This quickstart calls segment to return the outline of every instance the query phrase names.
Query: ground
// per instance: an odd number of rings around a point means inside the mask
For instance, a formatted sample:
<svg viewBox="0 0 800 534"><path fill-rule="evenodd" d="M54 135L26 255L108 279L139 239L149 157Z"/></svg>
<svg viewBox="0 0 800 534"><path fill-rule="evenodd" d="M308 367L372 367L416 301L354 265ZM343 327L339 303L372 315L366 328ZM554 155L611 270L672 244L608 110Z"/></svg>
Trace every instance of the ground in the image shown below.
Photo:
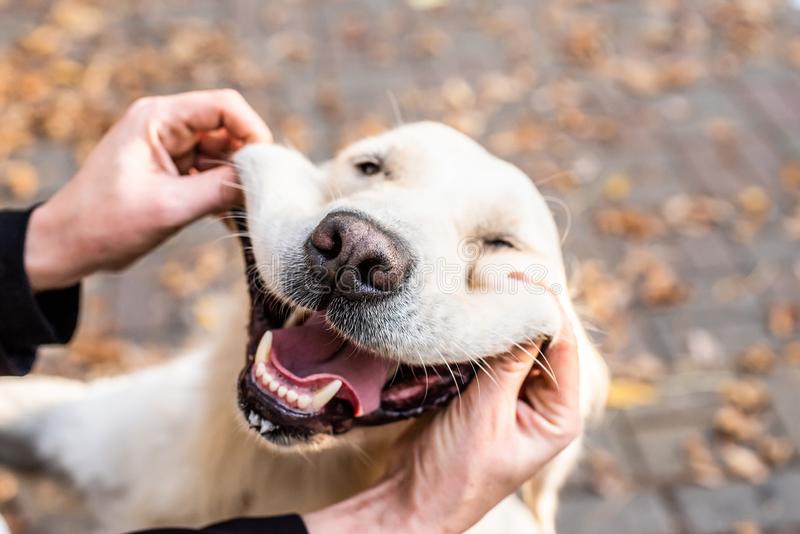
<svg viewBox="0 0 800 534"><path fill-rule="evenodd" d="M723 532L796 532L800 530L800 466L793 452L800 444L800 325L800 4L770 0L653 0L508 2L439 0L375 1L164 1L0 0L0 206L21 206L45 198L67 180L98 136L133 99L144 94L227 86L238 88L267 120L277 137L322 160L349 140L418 118L440 120L459 128L524 169L548 197L565 237L564 248L575 292L615 375L605 422L591 433L587 458L564 491L558 525L562 533ZM212 295L240 276L230 265L236 250L218 223L210 221L193 226L123 275L101 275L86 281L82 329L70 349L44 351L38 369L73 376L98 376L157 362L215 319ZM0 471L0 502L13 514L13 481Z"/></svg>

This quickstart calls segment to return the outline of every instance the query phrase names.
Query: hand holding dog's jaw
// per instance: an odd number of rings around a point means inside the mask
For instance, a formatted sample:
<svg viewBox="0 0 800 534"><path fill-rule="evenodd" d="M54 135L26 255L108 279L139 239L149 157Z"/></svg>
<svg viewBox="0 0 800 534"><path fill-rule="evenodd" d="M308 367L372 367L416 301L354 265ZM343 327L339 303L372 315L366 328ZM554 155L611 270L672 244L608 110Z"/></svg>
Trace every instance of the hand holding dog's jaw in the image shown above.
<svg viewBox="0 0 800 534"><path fill-rule="evenodd" d="M537 346L524 347L487 361L492 378L474 384L418 435L403 437L406 455L399 457L396 468L388 478L370 490L329 508L307 515L304 519L310 532L352 532L371 525L403 531L433 532L463 532L480 520L486 513L538 471L577 438L580 432L579 383L577 353L575 339L570 326L566 323L559 337L542 356L549 371L541 374L531 372L535 364L528 353L537 353ZM464 451L469 451L469 460L465 459Z"/></svg>
<svg viewBox="0 0 800 534"><path fill-rule="evenodd" d="M49 200L33 211L26 238L25 265L32 288L36 291L70 286L96 270L116 270L127 266L187 224L205 215L220 212L241 201L241 192L231 184L237 180L231 166L216 164L229 153L250 142L268 142L271 138L268 128L237 92L230 91L207 91L138 100L103 138L73 178ZM214 168L202 172L209 160L216 161Z"/></svg>

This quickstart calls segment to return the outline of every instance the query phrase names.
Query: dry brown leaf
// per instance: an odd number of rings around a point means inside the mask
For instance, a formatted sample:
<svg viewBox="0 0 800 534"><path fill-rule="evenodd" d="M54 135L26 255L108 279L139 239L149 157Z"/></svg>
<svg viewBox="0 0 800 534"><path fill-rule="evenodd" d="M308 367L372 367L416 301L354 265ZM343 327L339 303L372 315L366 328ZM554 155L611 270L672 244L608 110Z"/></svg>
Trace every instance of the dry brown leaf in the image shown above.
<svg viewBox="0 0 800 534"><path fill-rule="evenodd" d="M106 15L103 10L94 6L87 2L72 0L61 0L54 5L50 11L49 15L55 24L61 28L67 33L75 37L84 38L99 34L107 25Z"/></svg>
<svg viewBox="0 0 800 534"><path fill-rule="evenodd" d="M632 189L631 180L625 173L613 173L607 177L603 187L603 194L605 198L611 201L620 201L626 199L629 195Z"/></svg>
<svg viewBox="0 0 800 534"><path fill-rule="evenodd" d="M773 350L765 343L757 343L747 348L740 357L738 361L738 367L745 372L755 374L764 374L770 371L774 366L776 360L776 356Z"/></svg>
<svg viewBox="0 0 800 534"><path fill-rule="evenodd" d="M646 353L637 355L633 358L625 360L619 367L615 369L615 376L629 378L638 381L656 383L664 377L666 372L665 366L661 358L649 353Z"/></svg>
<svg viewBox="0 0 800 534"><path fill-rule="evenodd" d="M406 0L406 3L413 9L421 11L426 11L441 8L447 6L449 0Z"/></svg>
<svg viewBox="0 0 800 534"><path fill-rule="evenodd" d="M738 441L749 441L753 440L761 435L763 431L762 424L754 417L746 414L730 406L722 406L715 412L712 425L715 431L725 436Z"/></svg>
<svg viewBox="0 0 800 534"><path fill-rule="evenodd" d="M753 185L742 189L738 194L738 201L743 214L748 217L755 218L761 218L767 213L771 206L771 202L769 197L764 189L758 186Z"/></svg>
<svg viewBox="0 0 800 534"><path fill-rule="evenodd" d="M756 453L749 449L732 443L728 443L721 446L719 450L720 456L725 467L730 474L734 476L755 484L761 483L765 481L769 474L769 470Z"/></svg>
<svg viewBox="0 0 800 534"><path fill-rule="evenodd" d="M706 136L713 142L719 145L730 145L735 144L737 137L737 129L735 124L729 119L721 117L717 117L710 120L706 123L705 128Z"/></svg>
<svg viewBox="0 0 800 534"><path fill-rule="evenodd" d="M588 461L591 474L591 484L594 491L599 495L608 497L622 494L629 489L629 484L626 480L618 464L609 452L602 450L593 450L588 456Z"/></svg>
<svg viewBox="0 0 800 534"><path fill-rule="evenodd" d="M424 56L433 57L438 56L446 50L451 45L451 40L448 34L441 30L432 28L417 32L413 36L413 40L415 49L418 54Z"/></svg>
<svg viewBox="0 0 800 534"><path fill-rule="evenodd" d="M44 25L36 28L20 40L19 44L22 49L31 54L41 56L49 56L58 52L63 53L66 47L66 42L63 30L51 25Z"/></svg>
<svg viewBox="0 0 800 534"><path fill-rule="evenodd" d="M657 399L658 395L656 387L652 384L644 382L622 378L613 378L609 387L607 402L607 407L624 409L636 406L647 405L654 403Z"/></svg>
<svg viewBox="0 0 800 534"><path fill-rule="evenodd" d="M683 232L692 235L698 235L706 232L730 219L733 214L733 207L725 201L710 196L700 195L692 196L685 194L678 194L669 198L665 203L662 212L664 218L670 225Z"/></svg>
<svg viewBox="0 0 800 534"><path fill-rule="evenodd" d="M317 95L317 104L321 111L329 118L337 118L341 116L344 110L344 105L337 87L333 84L329 82L320 84Z"/></svg>
<svg viewBox="0 0 800 534"><path fill-rule="evenodd" d="M772 436L765 436L758 440L757 448L762 458L770 465L774 467L779 467L784 465L792 459L795 453L795 449L793 443L789 439Z"/></svg>
<svg viewBox="0 0 800 534"><path fill-rule="evenodd" d="M625 88L637 95L642 96L652 96L658 94L662 89L662 77L657 66L652 63L638 60L626 60L620 63L618 70L618 76Z"/></svg>
<svg viewBox="0 0 800 534"><path fill-rule="evenodd" d="M477 99L474 91L471 85L463 78L447 78L441 86L440 94L443 102L452 108L459 110L474 107Z"/></svg>
<svg viewBox="0 0 800 534"><path fill-rule="evenodd" d="M708 488L713 488L721 486L725 481L725 477L724 473L714 457L706 441L700 436L692 436L682 443L682 449L684 453L684 459L690 481L697 485Z"/></svg>
<svg viewBox="0 0 800 534"><path fill-rule="evenodd" d="M785 362L794 365L800 365L800 341L793 341L786 344L784 348L783 355Z"/></svg>
<svg viewBox="0 0 800 534"><path fill-rule="evenodd" d="M747 413L753 413L761 411L767 407L770 402L770 398L768 390L766 386L763 382L749 378L728 381L723 384L721 388L721 394L725 402Z"/></svg>
<svg viewBox="0 0 800 534"><path fill-rule="evenodd" d="M575 23L568 29L563 41L563 47L567 58L577 64L584 66L595 66L605 57L605 53L603 39L603 34L600 25L597 21L589 20L582 20Z"/></svg>
<svg viewBox="0 0 800 534"><path fill-rule="evenodd" d="M793 37L787 45L786 56L789 64L796 68L800 69L800 37Z"/></svg>
<svg viewBox="0 0 800 534"><path fill-rule="evenodd" d="M795 191L800 191L800 161L790 161L785 163L781 166L780 173L781 182L785 188Z"/></svg>
<svg viewBox="0 0 800 534"><path fill-rule="evenodd" d="M287 60L299 63L306 63L311 60L313 47L313 43L309 36L302 32L294 30L285 30L270 37L267 44L272 56L281 60Z"/></svg>
<svg viewBox="0 0 800 534"><path fill-rule="evenodd" d="M753 521L749 520L743 520L741 521L737 521L733 526L733 534L761 534L762 530L758 524Z"/></svg>
<svg viewBox="0 0 800 534"><path fill-rule="evenodd" d="M38 172L34 166L27 162L23 161L9 161L4 166L4 176L3 183L10 192L14 199L27 202L35 198L40 188L40 184Z"/></svg>
<svg viewBox="0 0 800 534"><path fill-rule="evenodd" d="M781 338L786 338L792 335L798 327L798 307L791 303L779 302L771 304L768 314L768 326L771 333L775 336Z"/></svg>
<svg viewBox="0 0 800 534"><path fill-rule="evenodd" d="M595 216L595 223L599 231L606 234L640 240L649 239L659 236L663 231L663 226L660 220L653 215L642 210L634 208L607 208L596 211Z"/></svg>
<svg viewBox="0 0 800 534"><path fill-rule="evenodd" d="M688 294L688 289L671 268L664 264L654 264L651 268L647 270L638 290L639 295L643 302L650 306L672 306L684 300Z"/></svg>
<svg viewBox="0 0 800 534"><path fill-rule="evenodd" d="M659 79L658 84L661 89L678 89L685 88L697 82L705 76L705 66L699 61L692 58L685 57L665 62L659 66Z"/></svg>

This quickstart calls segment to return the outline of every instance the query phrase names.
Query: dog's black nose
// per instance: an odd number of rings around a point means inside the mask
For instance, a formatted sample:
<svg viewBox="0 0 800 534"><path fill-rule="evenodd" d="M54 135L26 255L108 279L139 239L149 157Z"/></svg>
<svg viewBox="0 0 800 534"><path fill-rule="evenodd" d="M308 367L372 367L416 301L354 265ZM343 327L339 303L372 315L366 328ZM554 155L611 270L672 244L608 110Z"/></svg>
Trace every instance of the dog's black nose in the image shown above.
<svg viewBox="0 0 800 534"><path fill-rule="evenodd" d="M329 213L316 227L306 243L306 252L310 267L321 281L338 293L350 298L359 299L386 295L398 289L408 272L410 263L407 251L399 239L391 235L363 216L351 212L340 211Z"/></svg>

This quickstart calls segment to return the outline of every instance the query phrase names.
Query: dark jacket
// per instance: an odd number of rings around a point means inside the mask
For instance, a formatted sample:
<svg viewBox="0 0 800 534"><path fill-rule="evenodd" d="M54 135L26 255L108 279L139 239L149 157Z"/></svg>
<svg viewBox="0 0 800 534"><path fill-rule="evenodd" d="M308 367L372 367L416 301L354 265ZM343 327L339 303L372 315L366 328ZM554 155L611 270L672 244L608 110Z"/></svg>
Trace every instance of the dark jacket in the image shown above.
<svg viewBox="0 0 800 534"><path fill-rule="evenodd" d="M80 298L80 285L64 289L34 293L31 288L24 267L24 248L26 231L31 210L25 211L0 211L0 375L23 375L31 370L38 345L69 342L77 324ZM192 532L203 532L211 534L282 533L290 534L307 532L299 515L287 515L267 518L240 518L199 529L162 529L145 531L149 534L180 534Z"/></svg>

